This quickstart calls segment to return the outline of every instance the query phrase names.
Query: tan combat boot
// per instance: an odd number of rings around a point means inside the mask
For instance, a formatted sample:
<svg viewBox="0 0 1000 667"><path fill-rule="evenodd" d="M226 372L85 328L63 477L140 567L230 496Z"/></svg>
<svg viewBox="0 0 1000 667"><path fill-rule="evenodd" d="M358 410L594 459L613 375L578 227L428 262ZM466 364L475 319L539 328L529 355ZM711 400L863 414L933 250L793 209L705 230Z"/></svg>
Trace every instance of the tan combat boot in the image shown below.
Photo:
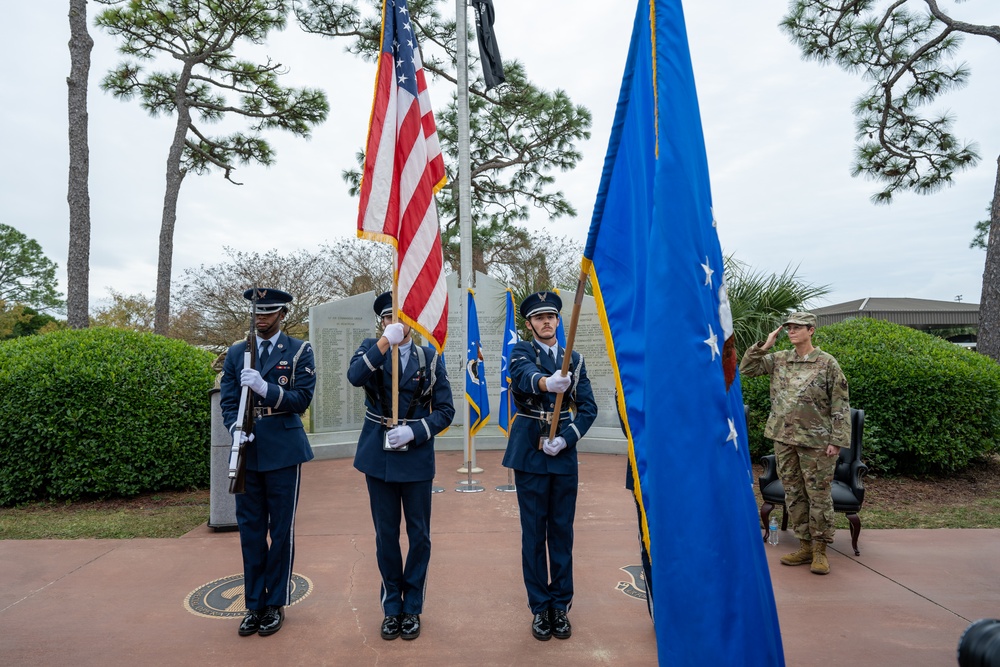
<svg viewBox="0 0 1000 667"><path fill-rule="evenodd" d="M813 544L813 551L810 572L817 574L824 575L830 573L830 567L826 552L827 543L818 541Z"/></svg>
<svg viewBox="0 0 1000 667"><path fill-rule="evenodd" d="M812 562L813 558L813 542L800 539L800 546L798 550L792 553L781 557L780 562L785 565L800 565Z"/></svg>

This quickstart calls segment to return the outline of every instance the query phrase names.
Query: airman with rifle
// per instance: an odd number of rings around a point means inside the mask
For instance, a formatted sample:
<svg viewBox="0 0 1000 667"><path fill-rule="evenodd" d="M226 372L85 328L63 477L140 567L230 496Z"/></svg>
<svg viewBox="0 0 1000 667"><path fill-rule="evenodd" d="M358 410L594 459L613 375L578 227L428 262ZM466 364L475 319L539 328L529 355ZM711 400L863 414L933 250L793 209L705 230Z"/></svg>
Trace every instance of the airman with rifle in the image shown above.
<svg viewBox="0 0 1000 667"><path fill-rule="evenodd" d="M301 418L311 402L316 382L316 370L313 352L309 343L289 336L280 329L293 297L282 290L250 288L242 295L253 304L255 313L247 343L242 341L230 347L225 359L220 384L223 422L233 435L239 460L231 464L231 491L236 493L236 515L243 558L246 613L239 627L239 636L259 635L268 636L280 630L284 619L284 606L289 605L294 551L294 525L301 473L301 464L312 459L313 455Z"/></svg>

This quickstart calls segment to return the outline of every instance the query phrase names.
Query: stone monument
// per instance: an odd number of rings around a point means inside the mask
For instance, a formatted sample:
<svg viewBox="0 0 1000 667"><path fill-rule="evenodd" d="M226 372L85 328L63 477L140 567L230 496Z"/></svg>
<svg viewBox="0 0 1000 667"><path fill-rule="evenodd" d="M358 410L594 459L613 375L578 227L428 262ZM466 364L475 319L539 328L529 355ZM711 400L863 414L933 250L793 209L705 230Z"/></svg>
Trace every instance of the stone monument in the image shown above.
<svg viewBox="0 0 1000 667"><path fill-rule="evenodd" d="M310 337L317 363L317 385L311 408L311 444L318 459L353 456L364 418L364 393L347 381L347 367L362 339L376 336L376 319L372 309L375 293L371 292L310 308ZM581 451L608 453L626 453L626 442L621 432L614 402L615 381L594 298L585 295L573 348L583 355L598 407L598 417L591 429L578 445ZM490 401L490 420L474 439L476 450L505 448L507 440L498 427L500 383L500 364L505 316L505 286L487 275L477 272L474 290L484 362L482 377L487 383ZM464 446L463 428L466 410L464 401L466 352L462 347L462 309L466 307L465 291L458 288L456 274L447 277L449 297L448 339L443 350L456 407L456 417L451 427L436 438L435 447L444 450L462 450ZM562 291L564 323L567 329L572 312L574 293Z"/></svg>

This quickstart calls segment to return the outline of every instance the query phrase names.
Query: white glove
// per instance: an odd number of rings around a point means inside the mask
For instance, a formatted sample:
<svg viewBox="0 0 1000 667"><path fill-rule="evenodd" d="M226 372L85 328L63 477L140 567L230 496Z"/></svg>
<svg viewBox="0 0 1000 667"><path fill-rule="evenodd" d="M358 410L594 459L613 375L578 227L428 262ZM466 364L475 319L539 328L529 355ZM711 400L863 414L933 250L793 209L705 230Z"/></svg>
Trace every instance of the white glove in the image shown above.
<svg viewBox="0 0 1000 667"><path fill-rule="evenodd" d="M390 447L395 449L403 446L410 442L415 438L411 427L407 425L402 426L398 426L388 431L387 436L387 441Z"/></svg>
<svg viewBox="0 0 1000 667"><path fill-rule="evenodd" d="M256 369L248 368L244 368L241 372L240 385L248 387L257 394L262 397L266 397L268 385L263 379L260 374Z"/></svg>
<svg viewBox="0 0 1000 667"><path fill-rule="evenodd" d="M249 435L245 432L241 431L240 436L240 445L246 444L253 441L255 437L254 433L250 433Z"/></svg>
<svg viewBox="0 0 1000 667"><path fill-rule="evenodd" d="M556 436L554 439L545 441L543 445L543 452L550 456L554 456L567 447L567 444L565 440L562 436Z"/></svg>
<svg viewBox="0 0 1000 667"><path fill-rule="evenodd" d="M384 334L391 346L392 345L399 345L402 341L404 337L404 330L403 323L392 323L385 327Z"/></svg>
<svg viewBox="0 0 1000 667"><path fill-rule="evenodd" d="M572 373L568 373L567 375L562 375L561 371L557 370L554 374L546 378L546 388L548 392L559 393L565 392L570 386L572 379Z"/></svg>

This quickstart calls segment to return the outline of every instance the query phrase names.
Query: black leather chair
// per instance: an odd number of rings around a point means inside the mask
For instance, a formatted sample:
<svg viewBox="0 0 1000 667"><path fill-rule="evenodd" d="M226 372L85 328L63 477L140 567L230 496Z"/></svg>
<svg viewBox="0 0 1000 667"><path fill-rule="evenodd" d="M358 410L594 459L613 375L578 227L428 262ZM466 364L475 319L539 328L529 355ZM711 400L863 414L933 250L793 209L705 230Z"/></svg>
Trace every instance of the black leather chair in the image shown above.
<svg viewBox="0 0 1000 667"><path fill-rule="evenodd" d="M858 548L858 540L861 529L861 523L857 513L862 507L865 492L863 478L869 469L862 461L862 451L864 411L851 408L852 433L850 449L841 449L835 470L832 491L834 510L845 514L849 523L853 549L856 556L860 555ZM777 474L775 454L762 456L763 472L758 481L762 502L760 513L764 531L764 541L767 541L770 532L769 523L769 515L776 505L781 505L783 513L781 529L787 531L788 517L783 486Z"/></svg>

